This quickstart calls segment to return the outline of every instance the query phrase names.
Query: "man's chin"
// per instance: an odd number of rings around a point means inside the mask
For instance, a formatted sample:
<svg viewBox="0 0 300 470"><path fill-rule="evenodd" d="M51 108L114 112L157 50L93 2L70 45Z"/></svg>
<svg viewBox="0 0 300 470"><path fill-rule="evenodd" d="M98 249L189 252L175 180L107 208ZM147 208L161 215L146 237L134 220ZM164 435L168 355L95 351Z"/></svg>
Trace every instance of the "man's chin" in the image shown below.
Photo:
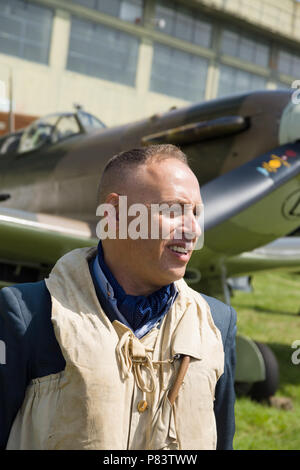
<svg viewBox="0 0 300 470"><path fill-rule="evenodd" d="M175 268L168 271L167 276L169 280L168 284L179 280L183 278L185 274L186 268L186 266L179 268Z"/></svg>

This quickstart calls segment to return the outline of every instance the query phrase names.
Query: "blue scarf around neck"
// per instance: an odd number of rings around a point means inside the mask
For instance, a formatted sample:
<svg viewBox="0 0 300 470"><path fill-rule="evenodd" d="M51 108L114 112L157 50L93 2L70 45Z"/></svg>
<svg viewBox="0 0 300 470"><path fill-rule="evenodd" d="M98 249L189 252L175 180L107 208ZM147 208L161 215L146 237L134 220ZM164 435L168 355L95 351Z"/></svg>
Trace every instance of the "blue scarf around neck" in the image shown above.
<svg viewBox="0 0 300 470"><path fill-rule="evenodd" d="M100 286L100 278L99 274L102 272L113 291L114 299L110 299L110 307L114 306L112 311L116 318L110 318L111 320L116 319L128 324L135 333L140 333L144 334L160 320L169 309L177 295L177 291L173 283L159 289L148 296L138 296L128 295L114 277L104 260L104 255L101 240L98 245L97 255L94 261L94 266L93 270L94 276L94 280L98 285L98 292L103 290L103 281ZM125 318L126 322L121 320Z"/></svg>

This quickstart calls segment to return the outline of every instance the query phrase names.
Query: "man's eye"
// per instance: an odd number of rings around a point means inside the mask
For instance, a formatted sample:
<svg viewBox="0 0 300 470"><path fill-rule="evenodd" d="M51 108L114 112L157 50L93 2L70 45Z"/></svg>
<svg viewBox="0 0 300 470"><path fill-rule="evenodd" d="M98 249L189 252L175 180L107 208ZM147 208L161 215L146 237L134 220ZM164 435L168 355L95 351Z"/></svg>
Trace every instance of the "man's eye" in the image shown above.
<svg viewBox="0 0 300 470"><path fill-rule="evenodd" d="M168 208L169 209L165 209L161 211L162 215L167 217L171 217L173 214L173 212Z"/></svg>
<svg viewBox="0 0 300 470"><path fill-rule="evenodd" d="M170 208L163 209L161 212L162 214L163 215L167 217L174 218L179 216L182 215L182 212L180 208L179 209L177 208L175 209L170 207Z"/></svg>

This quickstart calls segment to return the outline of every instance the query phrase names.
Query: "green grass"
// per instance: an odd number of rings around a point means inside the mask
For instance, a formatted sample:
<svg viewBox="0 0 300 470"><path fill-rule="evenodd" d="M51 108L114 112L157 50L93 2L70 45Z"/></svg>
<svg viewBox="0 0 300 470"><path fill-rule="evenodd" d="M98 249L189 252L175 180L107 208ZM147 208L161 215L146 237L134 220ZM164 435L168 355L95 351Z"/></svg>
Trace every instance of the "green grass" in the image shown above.
<svg viewBox="0 0 300 470"><path fill-rule="evenodd" d="M300 340L300 291L300 274L279 273L274 271L269 273L257 273L253 278L253 293L247 293L236 291L232 299L232 304L238 314L238 334L246 335L257 341L267 344L272 350L276 356L279 364L280 382L276 395L292 398L293 409L288 411L257 403L247 398L237 398L235 410L236 418L236 432L234 440L234 448L238 450L300 450L300 365L293 365L291 358L292 354L295 350L290 347L295 340Z"/></svg>

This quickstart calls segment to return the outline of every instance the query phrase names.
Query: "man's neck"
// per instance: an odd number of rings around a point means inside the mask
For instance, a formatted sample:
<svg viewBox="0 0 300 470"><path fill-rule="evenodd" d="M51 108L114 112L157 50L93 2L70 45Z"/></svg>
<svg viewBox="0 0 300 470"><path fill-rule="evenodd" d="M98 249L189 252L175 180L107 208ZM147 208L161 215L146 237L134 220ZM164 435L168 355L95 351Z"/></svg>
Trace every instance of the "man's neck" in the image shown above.
<svg viewBox="0 0 300 470"><path fill-rule="evenodd" d="M134 276L130 275L126 267L123 270L119 265L117 270L113 268L115 267L105 260L106 264L117 281L123 289L127 295L140 296L147 296L151 294L163 286L152 286L148 284L143 284L140 279L139 282L135 282Z"/></svg>
<svg viewBox="0 0 300 470"><path fill-rule="evenodd" d="M109 269L116 280L123 289L127 295L138 296L147 296L160 289L162 286L153 285L147 282L145 282L130 269L128 265L122 265L117 257L110 250L106 248L104 255L104 250L102 245L104 259L105 263Z"/></svg>

